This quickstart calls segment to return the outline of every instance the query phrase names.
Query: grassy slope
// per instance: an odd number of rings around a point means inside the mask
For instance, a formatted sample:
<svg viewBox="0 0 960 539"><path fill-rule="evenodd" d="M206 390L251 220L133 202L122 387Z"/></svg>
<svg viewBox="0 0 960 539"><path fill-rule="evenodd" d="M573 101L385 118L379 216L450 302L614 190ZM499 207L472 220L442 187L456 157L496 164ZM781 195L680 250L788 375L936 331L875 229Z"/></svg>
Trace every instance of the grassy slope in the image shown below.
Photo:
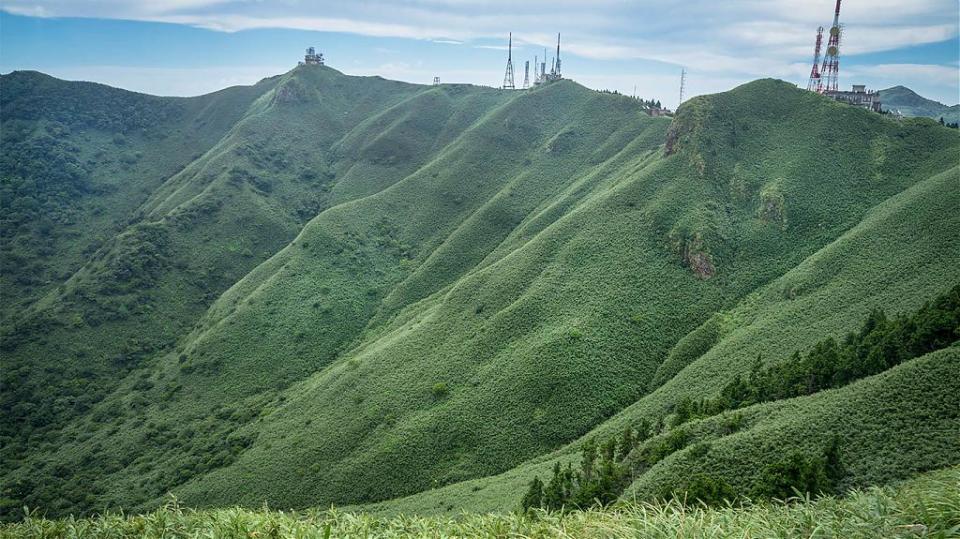
<svg viewBox="0 0 960 539"><path fill-rule="evenodd" d="M946 537L960 530L960 470L951 468L922 476L889 488L875 488L856 492L843 499L829 498L789 504L769 504L711 509L670 504L628 504L614 509L558 514L539 515L534 518L518 514L468 514L456 517L409 517L380 518L336 511L282 512L263 510L254 511L235 508L203 511L184 510L173 503L147 515L125 516L114 514L87 519L48 520L34 516L25 521L0 527L0 534L14 538L61 536L160 538L174 536L214 536L223 538L261 536L304 537L496 537L511 536L534 537L634 537L655 538L734 537L838 537L871 539L877 537Z"/></svg>
<svg viewBox="0 0 960 539"><path fill-rule="evenodd" d="M367 331L338 362L290 391L286 402L254 428L259 437L236 462L177 490L191 503L269 502L295 505L376 500L507 469L525 459L561 446L644 394L657 367L674 343L714 312L732 305L756 286L777 277L857 223L871 206L906 187L928 170L942 170L956 141L945 129L921 122L904 126L764 80L728 94L695 102L680 119L678 157L663 161L636 148L602 155L600 170L591 169L549 198L521 205L528 196L545 194L533 172L550 164L535 160L506 197L497 183L476 193L460 189L471 216L453 229L418 217L400 227L399 238L415 251L414 269L397 284L373 277L374 288L390 285L390 292ZM324 353L331 323L310 317L311 299L335 313L339 302L362 307L362 294L337 298L375 263L349 267L349 279L324 283L337 271L323 265L332 231L351 226L348 214L333 223L326 221L349 211L380 215L420 209L407 196L430 209L433 192L447 190L441 171L436 188L431 167L373 198L327 212L295 242L312 253L274 259L224 297L221 306L236 300L237 310L196 341L213 356L252 349L233 375L219 378L219 390L246 392L257 383L257 371ZM717 275L709 281L698 280L682 267L671 243L712 255ZM826 129L829 115L841 115L851 136L838 151L828 138L812 145L796 123L815 122L807 130ZM536 141L551 154L563 147L569 128ZM815 164L830 150L845 152L825 178ZM478 126L485 139L505 140L502 119ZM764 195L772 189L786 201L779 214L764 213ZM756 95L783 92L776 104L756 107ZM270 313L305 313L272 322L280 327L263 332ZM582 126L597 113L564 108ZM570 148L605 148L587 139ZM511 221L503 209L528 208ZM302 333L305 345L297 358L295 336ZM369 229L354 234L361 246L370 236ZM443 384L448 394L431 395L434 385ZM810 120L806 105L824 109ZM257 358L268 352L275 361L265 365ZM439 229L441 241L422 233ZM355 258L371 255L358 248Z"/></svg>
<svg viewBox="0 0 960 539"><path fill-rule="evenodd" d="M335 351L336 338L350 338L350 327L342 319L338 324L317 322L325 317L357 318L355 307L376 307L376 295L369 292L387 270L397 275L402 254L385 235L395 234L402 243L410 243L414 250L420 246L392 230L400 225L368 219L367 204L393 205L426 195L448 200L446 213L438 211L443 206L434 206L429 220L425 206L423 216L402 221L419 233L430 234L441 219L461 219L474 213L466 199L457 201L452 192L454 186L463 191L463 178L450 173L446 184L432 185L438 168L436 159L426 170L399 183L383 194L340 206L322 214L287 251L277 256L229 292L213 309L194 339L186 346L184 367L197 371L178 373L179 364L173 362L174 383L182 385L183 399L171 405L179 408L153 417L168 424L171 417L212 414L208 410L222 406L226 394L241 411L249 407L236 399L259 396L258 392L273 392L277 380L288 374L319 368ZM519 151L504 163L485 161L485 153L473 140L492 138L490 129L499 129L502 121L513 114L506 111L491 113L491 120L477 127L447 149L439 160L462 163L460 170L484 172L490 167L508 166L518 171L525 165ZM168 476L171 469L156 465L179 466L185 461L178 453L168 452L142 459L145 465L128 470L130 481L141 482L143 477ZM344 251L344 244L358 261L373 266L368 269L353 261L341 270L345 257L334 257L324 265L323 257L303 259L303 251L325 254L324 250ZM558 85L553 92L570 92L581 100L595 99L592 93L572 85ZM347 229L342 237L329 237L338 231L332 224L344 227L362 225L363 237ZM283 298L280 293L293 295L291 299L279 304L287 316L280 318L271 302ZM130 425L123 438L136 441L144 429ZM475 189L495 193L498 185L476 182ZM215 385L211 386L209 364L220 365ZM664 120L640 120L659 127L662 138ZM234 310L234 299L253 294L247 299ZM126 494L131 486L116 484L118 491ZM576 156L566 156L562 164L576 163ZM629 99L621 103L638 115ZM602 117L595 123L597 132L602 131ZM539 99L554 99L556 94L546 93ZM346 213L346 225L336 222ZM371 264L383 259L382 269ZM613 109L607 115L621 114L621 110ZM276 332L280 338L263 339ZM277 278L275 271L283 272L284 278ZM302 274L302 279L285 278ZM93 443L103 440L99 433ZM233 353L244 349L243 356ZM529 144L543 144L538 139ZM511 181L511 174L502 181Z"/></svg>
<svg viewBox="0 0 960 539"><path fill-rule="evenodd" d="M234 87L196 98L162 98L139 94L91 83L62 81L39 73L19 71L0 77L4 91L0 106L2 113L4 154L2 171L5 180L14 180L3 194L6 217L28 197L39 202L44 212L12 237L4 233L4 264L0 282L5 291L2 319L9 319L13 309L23 309L78 270L87 256L127 225L131 215L161 183L220 140L253 100L272 86L270 78L250 87ZM78 186L77 196L62 199L70 190L70 179ZM42 169L28 164L39 159L48 161Z"/></svg>
<svg viewBox="0 0 960 539"><path fill-rule="evenodd" d="M272 80L271 89L251 104L240 105L245 114L215 146L160 186L136 212L130 226L112 239L64 284L22 313L8 328L6 344L14 343L5 360L21 384L13 403L36 402L44 413L23 414L30 421L47 429L32 438L30 429L12 428L23 441L8 448L4 458L18 459L29 446L34 458L59 449L59 445L45 445L72 438L72 432L50 431L51 423L63 422L78 411L69 398L77 394L85 403L80 412L102 397L104 389L123 387L131 413L144 404L144 397L129 393L131 385L149 385L150 357L168 348L192 324L219 293L295 237L303 222L329 205L331 185L351 182L349 173L340 180L331 164L334 146L361 154L340 139L362 127L362 121L419 92L455 103L470 98L456 94L497 95L494 91L426 88L374 78L347 77L327 68L303 68ZM449 122L443 110L421 106L437 125L422 131L414 142L432 146L433 140L464 128L472 113L468 110ZM49 476L41 459L21 465L17 475ZM86 420L96 423L121 415L114 401ZM409 166L430 157L429 151L397 158L397 166ZM15 369L42 358L51 368ZM411 117L397 119L394 127L403 132ZM95 391L76 379L95 377ZM224 115L214 102L204 109L214 115ZM78 494L84 479L71 477ZM115 374L117 367L132 374L125 379ZM283 376L269 382L271 388L284 384ZM208 121L202 113L192 123ZM360 134L361 144L371 138Z"/></svg>
<svg viewBox="0 0 960 539"><path fill-rule="evenodd" d="M793 349L805 349L829 334L839 337L856 328L871 308L879 306L893 312L913 310L923 301L941 293L954 282L960 247L956 233L960 221L954 209L959 202L955 187L960 171L957 167L918 184L874 209L859 225L729 311L716 315L724 324L724 334L717 341L701 346L706 350L667 383L588 435L606 437L645 417L652 421L684 396L710 396L735 375L747 372L758 353L768 361L786 360ZM749 482L760 467L755 463L771 460L776 452L791 448L816 446L833 433L845 433L852 484L861 485L901 478L919 470L955 463L960 459L956 451L957 407L948 401L956 395L956 370L957 350L920 359L867 381L813 396L756 406L743 410L749 426L739 434L716 441L711 456L698 464L734 482ZM478 511L501 510L515 506L532 476L548 477L554 458L569 460L579 443L575 443L551 458L540 458L498 477L474 481L383 504L377 511L435 513L463 507ZM677 454L679 466L669 459L638 479L638 492L681 482L693 465L688 451ZM697 429L709 433L722 419L704 421ZM723 459L737 455L721 467L712 458ZM922 423L925 435L916 434Z"/></svg>
<svg viewBox="0 0 960 539"><path fill-rule="evenodd" d="M23 480L30 476L87 496L71 497L55 510L100 506L152 507L169 487L193 505L268 502L286 507L379 500L505 470L570 443L601 424L600 433L660 410L696 387L702 394L718 388L753 355L723 356L732 367L685 385L719 336L742 328L736 315L786 274L861 223L871 208L954 164L957 135L926 120L896 123L772 81L758 81L725 94L691 100L679 113L668 144L676 154L663 158L661 146L669 120L646 118L628 98L594 93L567 81L522 94L396 86L298 69L257 102L223 142L162 187L143 208L144 218L178 222L198 234L178 234L171 241L183 265L156 280L171 299L186 295L182 275L226 274L217 287L241 276L246 247L259 259L261 245L282 246L298 219L289 205L313 190L295 187L330 173L337 181L299 237L226 291L175 349L118 385L117 391L9 478ZM396 506L447 509L434 502L443 494L463 504L510 503L539 463L496 478L442 488ZM805 297L798 286L774 291L767 317L776 321L787 296ZM373 99L380 106L339 123L331 111ZM722 322L707 344L693 343L698 327L716 314ZM914 302L938 292L925 280L905 294ZM793 343L817 338L841 325L805 328ZM942 256L925 269L933 280L952 260ZM312 153L314 140L331 149L326 160ZM840 293L862 294L854 283L838 283ZM96 477L69 472L78 469L104 470ZM293 143L271 147L271 134ZM916 252L901 242L907 264ZM603 420L637 402L612 421ZM958 226L947 218L946 235ZM326 83L341 89L328 96Z"/></svg>

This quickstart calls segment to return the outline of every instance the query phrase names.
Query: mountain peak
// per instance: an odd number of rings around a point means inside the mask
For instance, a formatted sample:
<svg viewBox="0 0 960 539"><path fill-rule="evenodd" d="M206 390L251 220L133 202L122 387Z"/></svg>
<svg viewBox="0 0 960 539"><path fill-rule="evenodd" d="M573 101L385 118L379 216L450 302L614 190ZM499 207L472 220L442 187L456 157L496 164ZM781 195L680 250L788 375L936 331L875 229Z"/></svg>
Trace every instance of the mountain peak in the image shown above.
<svg viewBox="0 0 960 539"><path fill-rule="evenodd" d="M905 116L928 117L936 120L941 118L950 123L960 121L960 105L948 106L940 102L923 97L911 89L901 85L897 85L880 91L881 102L885 110L898 111Z"/></svg>

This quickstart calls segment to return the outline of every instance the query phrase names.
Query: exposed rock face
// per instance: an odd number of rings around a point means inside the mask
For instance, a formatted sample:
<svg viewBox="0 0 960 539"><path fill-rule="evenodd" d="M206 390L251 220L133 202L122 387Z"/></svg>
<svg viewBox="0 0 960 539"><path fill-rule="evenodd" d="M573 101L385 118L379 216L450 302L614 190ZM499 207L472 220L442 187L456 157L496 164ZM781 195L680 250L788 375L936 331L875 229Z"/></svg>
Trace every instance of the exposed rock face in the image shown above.
<svg viewBox="0 0 960 539"><path fill-rule="evenodd" d="M781 187L781 183L779 180L764 187L760 193L760 204L757 210L757 216L762 220L769 223L776 223L782 228L786 228L785 200Z"/></svg>
<svg viewBox="0 0 960 539"><path fill-rule="evenodd" d="M696 252L689 252L687 257L686 262L696 276L701 279L711 279L715 274L715 268L712 261L712 258L709 253L694 251Z"/></svg>
<svg viewBox="0 0 960 539"><path fill-rule="evenodd" d="M716 267L714 263L712 255L706 250L702 236L698 233L694 233L692 236L684 237L678 237L673 233L671 239L675 250L680 257L684 266L689 267L696 277L704 280L712 278L716 273Z"/></svg>
<svg viewBox="0 0 960 539"><path fill-rule="evenodd" d="M294 80L290 80L278 87L275 94L275 102L284 104L305 102L306 98L306 93L304 88Z"/></svg>
<svg viewBox="0 0 960 539"><path fill-rule="evenodd" d="M676 120L675 119L668 130L665 143L665 156L669 156L675 153L677 149L676 144L678 140L679 130Z"/></svg>

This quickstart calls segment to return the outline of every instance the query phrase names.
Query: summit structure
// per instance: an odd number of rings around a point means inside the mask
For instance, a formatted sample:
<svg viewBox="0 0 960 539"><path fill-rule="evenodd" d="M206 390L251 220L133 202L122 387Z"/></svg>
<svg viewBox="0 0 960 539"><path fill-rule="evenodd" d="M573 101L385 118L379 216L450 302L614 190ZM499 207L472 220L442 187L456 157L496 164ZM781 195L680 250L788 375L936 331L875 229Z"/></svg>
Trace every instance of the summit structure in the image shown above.
<svg viewBox="0 0 960 539"><path fill-rule="evenodd" d="M501 89L515 89L514 77L514 73L512 61L512 32L510 32L508 40L508 58L503 83Z"/></svg>

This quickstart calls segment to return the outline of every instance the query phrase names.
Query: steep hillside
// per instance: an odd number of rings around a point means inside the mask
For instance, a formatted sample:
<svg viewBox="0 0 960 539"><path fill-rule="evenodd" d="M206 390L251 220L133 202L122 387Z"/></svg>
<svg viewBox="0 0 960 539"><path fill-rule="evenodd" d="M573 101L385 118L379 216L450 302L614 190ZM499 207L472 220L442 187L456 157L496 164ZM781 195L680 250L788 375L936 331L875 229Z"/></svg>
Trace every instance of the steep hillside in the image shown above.
<svg viewBox="0 0 960 539"><path fill-rule="evenodd" d="M304 66L273 80L214 146L154 189L122 230L56 290L37 300L9 324L5 339L18 390L5 394L4 484L7 512L29 503L60 513L104 507L153 508L171 491L188 505L307 506L380 502L410 495L372 509L427 512L514 508L532 476L546 476L554 462L576 459L585 440L619 433L625 426L668 417L682 398L712 396L759 356L770 364L856 326L872 306L902 313L946 290L958 263L957 132L923 119L899 122L767 79L685 103L674 119L648 117L636 101L562 81L519 93L458 86L423 87L340 74L328 68ZM744 409L745 425L720 437L709 418L682 427L710 450L683 448L638 475L628 492L645 496L677 483L694 466L720 470L734 487L785 445L808 446L835 430L849 431L850 484L865 486L960 461L945 441L957 418L949 413L956 356L952 348L840 389ZM922 457L914 438L890 437L891 430L922 417L938 449ZM876 399L899 390L905 410L876 409ZM98 389L81 407L63 396Z"/></svg>
<svg viewBox="0 0 960 539"><path fill-rule="evenodd" d="M920 117L927 117L938 121L942 118L945 123L960 123L960 104L948 106L936 101L925 98L917 94L908 88L901 86L896 86L880 91L880 97L884 110L891 111L898 111L905 116Z"/></svg>
<svg viewBox="0 0 960 539"><path fill-rule="evenodd" d="M57 430L76 416L87 414L91 406L124 381L125 374L151 370L152 358L172 346L221 292L292 239L304 222L329 205L331 187L338 183L349 190L350 174L339 183L333 162L334 148L363 153L340 141L371 118L419 92L439 96L434 102L469 100L472 92L496 96L496 92L448 87L441 89L417 87L376 78L348 78L329 68L300 69L260 83L265 88L236 90L251 99L220 103L217 94L201 98L207 105L181 111L181 101L141 96L99 86L79 84L97 105L127 98L151 120L171 109L182 112L186 130L208 121L207 114L216 115L218 124L233 117L234 123L221 131L222 138L201 154L181 150L178 157L191 162L163 182L150 182L132 169L130 188L141 195L127 206L116 204L126 224L86 259L60 285L20 309L4 326L4 355L3 434L13 441L4 447L4 459L16 463L41 443L56 443L63 434ZM17 121L18 110L26 110L24 123L47 121L30 96L44 95L41 84L59 85L64 93L77 86L38 75L21 81L12 73L13 83L23 83L22 97L4 108L4 120ZM421 131L422 140L449 135L479 113L465 110L451 122L440 108L427 108L437 124ZM397 167L429 159L429 151L398 158ZM18 163L34 163L38 156L12 145ZM116 130L115 140L129 139L120 128L104 119L98 127ZM410 119L395 120L395 129L404 133ZM66 113L51 105L47 115L58 119ZM56 161L54 169L70 171L71 162ZM164 134L165 139L177 140L177 126ZM91 205L112 202L91 194ZM191 136L178 143L192 144Z"/></svg>
<svg viewBox="0 0 960 539"><path fill-rule="evenodd" d="M533 476L548 479L553 462L578 462L578 450L587 439L617 436L626 426L669 419L675 405L685 397L712 397L735 376L748 374L757 356L772 364L788 361L793 350L807 350L827 335L840 339L845 331L855 330L872 308L881 307L892 313L908 310L958 284L953 267L958 262L957 184L960 168L956 167L914 186L877 207L860 224L777 280L747 297L737 308L719 314L680 341L669 357L687 356L689 362L669 382L575 443L546 458L536 459L501 476L460 484L392 502L373 509L392 514L396 512L438 513L463 508L478 511L503 510L516 506ZM958 350L955 346L858 383L806 397L758 405L680 427L689 434L684 448L640 475L626 496L660 495L664 487L680 487L694 473L713 475L739 485L750 485L764 466L788 451L799 449L813 451L833 435L842 435L845 459L850 473L845 487L882 483L958 462L954 435L959 427L956 379ZM730 420L738 414L737 429L730 431ZM714 326L723 328L718 336Z"/></svg>
<svg viewBox="0 0 960 539"><path fill-rule="evenodd" d="M0 179L2 218L0 286L6 291L0 314L5 321L72 275L90 255L131 222L130 216L161 183L215 144L233 126L253 100L273 86L270 78L252 87L236 87L196 98L163 98L138 94L91 83L62 81L36 72L22 71L0 76L3 154L0 158Z"/></svg>

